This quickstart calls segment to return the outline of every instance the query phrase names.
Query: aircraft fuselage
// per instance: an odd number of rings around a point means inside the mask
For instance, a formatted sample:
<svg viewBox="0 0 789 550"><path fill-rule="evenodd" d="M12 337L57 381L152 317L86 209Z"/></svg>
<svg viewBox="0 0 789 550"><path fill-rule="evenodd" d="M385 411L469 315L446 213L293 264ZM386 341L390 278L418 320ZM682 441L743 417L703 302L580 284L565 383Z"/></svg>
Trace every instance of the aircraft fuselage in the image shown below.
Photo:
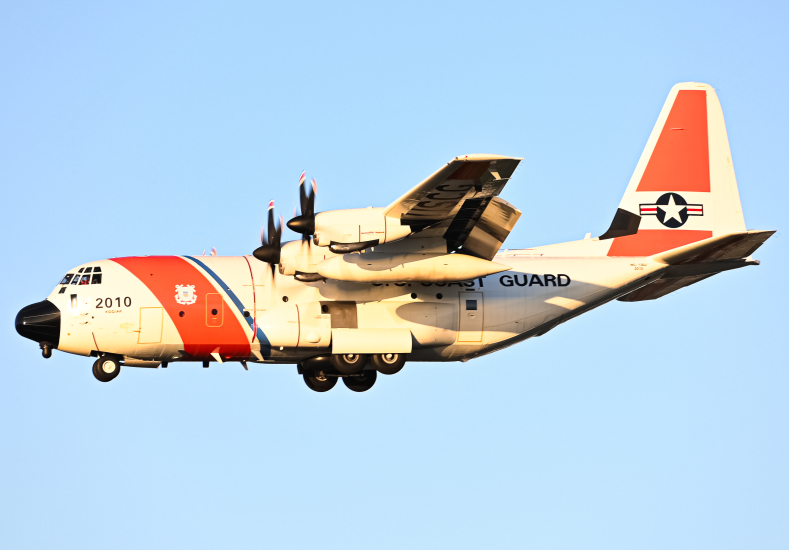
<svg viewBox="0 0 789 550"><path fill-rule="evenodd" d="M328 350L337 329L406 329L412 337L411 361L449 361L466 360L541 334L568 319L651 282L665 265L643 258L581 257L570 258L544 257L534 250L507 252L496 257L496 261L512 267L510 271L460 283L419 283L363 284L331 281L304 283L279 275L272 279L269 266L251 257L178 256L117 258L84 264L69 272L76 277L54 289L48 300L62 312L57 349L79 355L113 354L124 357L128 365L138 361L251 361L294 363ZM88 283L98 267L101 282Z"/></svg>

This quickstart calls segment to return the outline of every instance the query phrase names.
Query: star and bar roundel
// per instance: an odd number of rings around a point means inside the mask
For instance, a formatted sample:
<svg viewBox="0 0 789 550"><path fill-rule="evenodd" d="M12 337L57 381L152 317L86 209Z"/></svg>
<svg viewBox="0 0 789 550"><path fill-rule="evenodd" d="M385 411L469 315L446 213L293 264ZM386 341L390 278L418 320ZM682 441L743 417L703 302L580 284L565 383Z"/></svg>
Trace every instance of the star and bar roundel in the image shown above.
<svg viewBox="0 0 789 550"><path fill-rule="evenodd" d="M654 204L640 204L640 216L655 215L664 226L671 228L678 228L685 224L690 216L703 216L703 205L699 204L688 204L686 200L680 195L672 192L661 195Z"/></svg>

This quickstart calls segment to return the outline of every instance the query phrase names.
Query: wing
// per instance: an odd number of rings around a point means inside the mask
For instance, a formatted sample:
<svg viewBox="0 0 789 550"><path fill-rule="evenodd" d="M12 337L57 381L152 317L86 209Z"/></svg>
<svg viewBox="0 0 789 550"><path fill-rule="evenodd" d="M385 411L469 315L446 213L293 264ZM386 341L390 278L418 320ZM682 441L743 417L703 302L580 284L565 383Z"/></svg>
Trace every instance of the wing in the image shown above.
<svg viewBox="0 0 789 550"><path fill-rule="evenodd" d="M446 239L449 250L457 250L462 247L464 252L491 259L515 224L521 213L503 200L496 198L510 178L522 159L495 155L468 155L457 157L384 209L384 216L400 219L401 224L410 226L417 231L412 237L442 237Z"/></svg>

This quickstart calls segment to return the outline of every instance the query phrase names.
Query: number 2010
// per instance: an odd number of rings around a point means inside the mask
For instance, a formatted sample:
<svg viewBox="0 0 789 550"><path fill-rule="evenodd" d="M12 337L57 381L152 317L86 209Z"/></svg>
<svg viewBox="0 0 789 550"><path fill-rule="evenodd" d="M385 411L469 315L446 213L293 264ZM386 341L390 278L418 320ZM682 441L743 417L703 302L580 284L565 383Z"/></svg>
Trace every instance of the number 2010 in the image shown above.
<svg viewBox="0 0 789 550"><path fill-rule="evenodd" d="M121 300L120 296L115 298L97 298L97 303L96 308L109 308L113 307L113 299L118 303L115 307L121 307ZM123 305L126 307L130 307L132 302L131 297L123 297Z"/></svg>

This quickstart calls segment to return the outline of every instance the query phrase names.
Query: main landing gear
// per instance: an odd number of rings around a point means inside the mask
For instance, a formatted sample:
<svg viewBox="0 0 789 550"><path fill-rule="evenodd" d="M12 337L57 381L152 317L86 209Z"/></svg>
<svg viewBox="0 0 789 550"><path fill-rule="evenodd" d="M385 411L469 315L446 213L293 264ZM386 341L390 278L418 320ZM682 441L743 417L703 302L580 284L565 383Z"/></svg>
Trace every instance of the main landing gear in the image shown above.
<svg viewBox="0 0 789 550"><path fill-rule="evenodd" d="M93 363L93 373L96 379L102 382L109 382L119 375L121 368L121 363L117 358L110 356L102 356Z"/></svg>
<svg viewBox="0 0 789 550"><path fill-rule="evenodd" d="M310 358L299 364L299 373L303 375L306 385L315 392L325 392L335 387L338 377L342 379L347 388L355 392L363 392L369 390L375 384L378 373L389 375L395 374L402 369L406 361L406 356L402 354L378 354L369 356L358 354L345 354L341 355L322 356Z"/></svg>

